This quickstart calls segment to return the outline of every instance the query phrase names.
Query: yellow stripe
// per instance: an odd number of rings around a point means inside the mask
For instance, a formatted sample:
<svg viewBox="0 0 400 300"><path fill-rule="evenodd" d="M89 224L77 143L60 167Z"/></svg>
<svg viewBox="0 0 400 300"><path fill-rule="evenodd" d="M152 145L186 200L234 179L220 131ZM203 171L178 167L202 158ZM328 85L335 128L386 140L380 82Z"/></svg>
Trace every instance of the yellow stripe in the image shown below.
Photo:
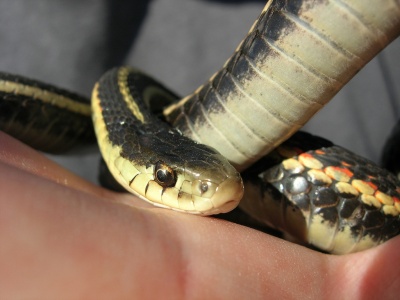
<svg viewBox="0 0 400 300"><path fill-rule="evenodd" d="M10 81L4 80L0 80L0 91L17 95L21 95L33 98L60 108L69 110L70 111L87 116L91 116L91 109L89 104L82 103L75 101L71 98L36 87Z"/></svg>
<svg viewBox="0 0 400 300"><path fill-rule="evenodd" d="M120 91L126 104L128 108L137 119L144 123L144 117L132 96L130 92L129 88L127 84L127 80L129 73L130 72L128 68L120 68L118 71L118 83Z"/></svg>

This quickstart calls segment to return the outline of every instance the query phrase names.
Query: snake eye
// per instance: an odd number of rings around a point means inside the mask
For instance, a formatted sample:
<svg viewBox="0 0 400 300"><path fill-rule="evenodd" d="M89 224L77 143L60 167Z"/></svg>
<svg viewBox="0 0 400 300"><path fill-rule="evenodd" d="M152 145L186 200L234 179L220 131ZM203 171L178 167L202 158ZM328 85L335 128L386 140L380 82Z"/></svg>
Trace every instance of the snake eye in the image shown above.
<svg viewBox="0 0 400 300"><path fill-rule="evenodd" d="M161 161L160 161L156 163L154 171L154 177L157 183L164 187L169 187L173 186L176 182L176 175L173 169Z"/></svg>

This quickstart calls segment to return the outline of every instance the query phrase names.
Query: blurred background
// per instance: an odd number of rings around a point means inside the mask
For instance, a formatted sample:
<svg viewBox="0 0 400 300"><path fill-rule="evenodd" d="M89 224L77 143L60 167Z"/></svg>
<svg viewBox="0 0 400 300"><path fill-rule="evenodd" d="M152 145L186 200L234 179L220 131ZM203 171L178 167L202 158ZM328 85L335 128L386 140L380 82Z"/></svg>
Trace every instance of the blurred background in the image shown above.
<svg viewBox="0 0 400 300"><path fill-rule="evenodd" d="M94 84L105 71L113 66L128 65L137 67L156 78L180 95L190 93L220 68L246 34L267 1L201 0L39 0L34 1L14 0L1 0L0 5L0 70L35 78L89 96ZM400 115L400 40L397 39L370 63L320 112L305 126L304 130L324 137L374 161L379 162L383 145ZM96 181L99 157L97 149L73 155L52 157L67 168L92 181Z"/></svg>

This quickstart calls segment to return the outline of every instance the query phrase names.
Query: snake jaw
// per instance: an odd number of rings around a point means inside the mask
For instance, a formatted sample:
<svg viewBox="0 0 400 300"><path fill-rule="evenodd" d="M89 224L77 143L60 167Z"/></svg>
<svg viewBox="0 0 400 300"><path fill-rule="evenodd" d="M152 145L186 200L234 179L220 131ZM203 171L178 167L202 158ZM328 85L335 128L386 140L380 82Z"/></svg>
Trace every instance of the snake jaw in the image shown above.
<svg viewBox="0 0 400 300"><path fill-rule="evenodd" d="M215 209L209 214L225 213L230 211L237 207L240 201L243 196L244 190L243 182L238 172L237 176L230 177L220 184L213 195L210 199Z"/></svg>

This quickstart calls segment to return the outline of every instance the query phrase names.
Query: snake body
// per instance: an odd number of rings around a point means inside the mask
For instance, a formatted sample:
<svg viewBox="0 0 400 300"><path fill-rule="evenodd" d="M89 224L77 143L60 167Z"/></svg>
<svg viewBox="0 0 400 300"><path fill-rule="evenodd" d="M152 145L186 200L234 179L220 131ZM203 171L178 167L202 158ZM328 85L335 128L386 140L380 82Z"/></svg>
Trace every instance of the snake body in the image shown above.
<svg viewBox="0 0 400 300"><path fill-rule="evenodd" d="M298 132L263 159L262 165L265 170L260 172L260 166L254 166L244 173L245 191L240 207L257 221L285 232L294 240L305 242L325 251L336 254L355 252L370 248L400 234L400 190L399 181L394 174L377 166L374 163L328 141L302 132Z"/></svg>
<svg viewBox="0 0 400 300"><path fill-rule="evenodd" d="M237 206L243 193L243 183L236 169L229 164L228 159L238 170L243 170L287 139L295 132L334 95L369 60L400 33L400 3L394 0L376 1L303 0L293 1L270 0L245 39L221 70L192 94L167 107L159 119L148 108L161 115L162 107L176 99L176 95L150 77L137 70L123 67L109 71L99 80L93 91L91 104L68 92L13 75L4 74L0 76L0 90L9 101L7 105L19 111L30 110L25 104L38 99L41 111L56 109L69 112L71 121L77 114L87 121L78 126L80 134L67 134L71 125L53 120L36 129L34 120L27 126L17 122L26 112L0 118L2 129L28 142L55 129L62 132L59 142L70 136L73 142L80 136L87 140L93 136L93 130L89 128L87 137L82 133L91 112L98 143L104 159L113 176L123 187L155 205L196 214L209 215L228 211ZM365 161L345 152L344 160L337 158L337 150L323 148L312 153L293 156L246 182L247 189L243 209L264 222L266 215L271 214L260 208L265 202L274 203L279 197L279 213L283 218L271 218L266 222L328 252L343 253L358 251L381 243L399 233L400 185L393 176L370 167L361 178L351 176L356 173L353 164L366 165ZM266 199L266 191L281 192L280 196L271 201ZM10 104L18 99L22 99L23 105ZM254 181L261 186L254 192ZM322 208L317 204L331 202ZM320 194L327 194L328 198L321 198ZM378 173L386 175L371 178ZM342 173L333 167L342 168Z"/></svg>
<svg viewBox="0 0 400 300"><path fill-rule="evenodd" d="M168 121L185 135L196 141L212 146L231 161L239 170L243 170L269 152L298 130L338 92L358 71L389 43L400 34L400 4L397 0L374 1L352 0L299 0L291 1L275 0L268 1L261 14L233 55L219 71L193 93L165 111Z"/></svg>
<svg viewBox="0 0 400 300"><path fill-rule="evenodd" d="M0 73L0 128L4 131L37 149L52 153L58 153L63 152L79 144L90 144L95 142L95 137L92 123L90 118L91 112L88 99L75 93L44 83L24 77L6 73Z"/></svg>

